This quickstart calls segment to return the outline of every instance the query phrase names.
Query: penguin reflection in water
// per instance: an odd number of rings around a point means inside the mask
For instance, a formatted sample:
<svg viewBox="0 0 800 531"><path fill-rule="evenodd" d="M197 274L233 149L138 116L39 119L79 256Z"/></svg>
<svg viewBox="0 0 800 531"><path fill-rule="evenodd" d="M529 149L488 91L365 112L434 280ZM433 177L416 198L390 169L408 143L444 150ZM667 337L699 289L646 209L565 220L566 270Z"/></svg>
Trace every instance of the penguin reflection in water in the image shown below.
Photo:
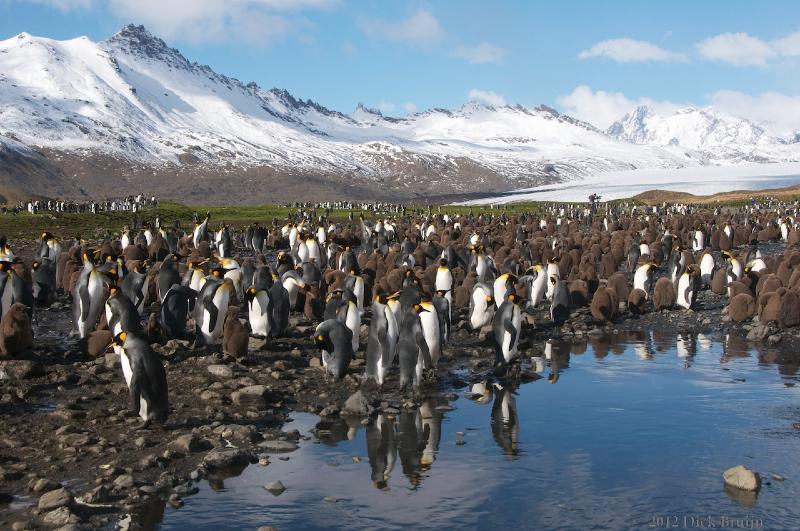
<svg viewBox="0 0 800 531"><path fill-rule="evenodd" d="M114 337L114 346L118 347L123 374L129 389L131 404L131 409L143 419L143 428L148 426L153 421L163 424L166 422L169 410L166 372L158 356L151 348L147 341L135 333L122 332Z"/></svg>
<svg viewBox="0 0 800 531"><path fill-rule="evenodd" d="M519 417L515 394L515 388L511 386L502 386L495 383L494 396L494 401L492 406L491 419L491 428L494 439L505 455L512 456L516 456L519 452L518 444L519 442Z"/></svg>
<svg viewBox="0 0 800 531"><path fill-rule="evenodd" d="M404 410L401 414L397 429L397 446L403 472L408 478L413 487L418 487L422 480L422 473L429 471L434 463L439 447L441 436L442 412L435 408L439 405L447 404L445 400L441 403L435 399L425 399L417 410Z"/></svg>

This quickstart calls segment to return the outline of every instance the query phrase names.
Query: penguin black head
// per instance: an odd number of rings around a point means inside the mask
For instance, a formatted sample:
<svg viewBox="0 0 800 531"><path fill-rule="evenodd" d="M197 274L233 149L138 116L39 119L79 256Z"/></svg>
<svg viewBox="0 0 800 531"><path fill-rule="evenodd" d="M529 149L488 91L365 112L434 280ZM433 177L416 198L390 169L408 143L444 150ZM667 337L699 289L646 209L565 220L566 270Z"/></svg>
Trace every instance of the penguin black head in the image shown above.
<svg viewBox="0 0 800 531"><path fill-rule="evenodd" d="M255 297L257 292L257 290L255 287L251 287L246 290L245 295L248 301L252 301Z"/></svg>
<svg viewBox="0 0 800 531"><path fill-rule="evenodd" d="M512 303L516 303L517 301L517 297L516 293L512 292L507 295L507 300Z"/></svg>
<svg viewBox="0 0 800 531"><path fill-rule="evenodd" d="M33 261L31 265L32 270L37 270L40 266L40 262L36 261Z"/></svg>
<svg viewBox="0 0 800 531"><path fill-rule="evenodd" d="M447 294L447 290L436 290L436 295L440 296L441 297L445 297Z"/></svg>
<svg viewBox="0 0 800 531"><path fill-rule="evenodd" d="M9 270L10 262L2 261L0 261L0 272L6 272Z"/></svg>
<svg viewBox="0 0 800 531"><path fill-rule="evenodd" d="M211 275L215 277L216 278L222 278L224 275L224 269L218 267L211 270Z"/></svg>
<svg viewBox="0 0 800 531"><path fill-rule="evenodd" d="M557 277L554 275L550 275L549 278L551 284L554 285L557 283Z"/></svg>
<svg viewBox="0 0 800 531"><path fill-rule="evenodd" d="M324 346L326 342L326 339L324 335L320 334L314 337L314 341L316 345L320 346Z"/></svg>
<svg viewBox="0 0 800 531"><path fill-rule="evenodd" d="M492 305L494 302L494 297L490 295L487 295L485 298L488 305Z"/></svg>
<svg viewBox="0 0 800 531"><path fill-rule="evenodd" d="M446 267L448 263L448 260L445 258L441 258L439 261L440 266L442 267Z"/></svg>

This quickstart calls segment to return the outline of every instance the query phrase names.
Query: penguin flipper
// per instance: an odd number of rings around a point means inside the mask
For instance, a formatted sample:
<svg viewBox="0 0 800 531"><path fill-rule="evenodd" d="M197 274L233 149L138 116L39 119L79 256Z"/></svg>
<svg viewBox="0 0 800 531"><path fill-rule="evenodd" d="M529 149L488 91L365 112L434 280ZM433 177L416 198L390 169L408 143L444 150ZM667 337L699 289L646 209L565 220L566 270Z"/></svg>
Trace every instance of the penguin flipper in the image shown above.
<svg viewBox="0 0 800 531"><path fill-rule="evenodd" d="M218 308L213 304L213 300L211 298L207 298L203 303L203 308L209 313L209 317L208 330L215 330L219 314Z"/></svg>
<svg viewBox="0 0 800 531"><path fill-rule="evenodd" d="M129 392L130 390L131 410L139 416L140 411L140 400L142 393L142 384L139 372L138 370L133 370L131 377Z"/></svg>
<svg viewBox="0 0 800 531"><path fill-rule="evenodd" d="M91 303L90 299L90 295L88 289L88 281L85 285L81 285L78 291L81 303L81 315L80 320L85 322L88 318Z"/></svg>
<svg viewBox="0 0 800 531"><path fill-rule="evenodd" d="M421 328L420 326L416 335L417 339L417 343L419 346L420 352L423 358L423 368L428 369L433 367L430 351Z"/></svg>

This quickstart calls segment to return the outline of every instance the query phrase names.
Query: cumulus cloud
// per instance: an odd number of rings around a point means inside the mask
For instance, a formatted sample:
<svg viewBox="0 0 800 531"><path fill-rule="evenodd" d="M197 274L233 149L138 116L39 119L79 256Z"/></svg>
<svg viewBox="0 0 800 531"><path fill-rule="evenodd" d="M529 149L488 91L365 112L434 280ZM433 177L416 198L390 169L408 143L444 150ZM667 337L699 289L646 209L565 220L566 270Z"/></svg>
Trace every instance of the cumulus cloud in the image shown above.
<svg viewBox="0 0 800 531"><path fill-rule="evenodd" d="M706 39L697 44L697 49L701 56L707 59L729 63L738 66L766 66L768 60L777 54L767 42L743 32L720 34Z"/></svg>
<svg viewBox="0 0 800 531"><path fill-rule="evenodd" d="M764 127L774 134L787 135L800 131L800 96L792 96L774 92L767 92L754 96L731 90L720 90L711 95L710 102L712 107L729 114L746 118Z"/></svg>
<svg viewBox="0 0 800 531"><path fill-rule="evenodd" d="M298 14L303 10L331 8L337 4L339 0L238 0L234 1L214 0L108 0L107 5L111 14L121 22L131 22L143 24L155 34L168 39L176 39L196 43L236 41L259 45L292 34L302 36L311 24ZM35 0L56 7L62 6L89 7L97 0Z"/></svg>
<svg viewBox="0 0 800 531"><path fill-rule="evenodd" d="M501 62L505 54L505 50L498 46L485 42L474 46L460 46L456 48L452 52L454 56L464 59L473 64L478 64L497 63Z"/></svg>
<svg viewBox="0 0 800 531"><path fill-rule="evenodd" d="M94 0L27 0L33 3L45 5L56 9L60 11L65 12L82 9L87 9L93 6Z"/></svg>
<svg viewBox="0 0 800 531"><path fill-rule="evenodd" d="M380 101L375 107L383 114L388 114L394 112L396 107L393 103L384 101Z"/></svg>
<svg viewBox="0 0 800 531"><path fill-rule="evenodd" d="M767 92L757 95L751 95L732 90L720 90L708 96L706 101L690 103L677 103L665 100L656 100L644 97L631 99L621 92L594 91L586 85L577 86L570 94L558 98L557 102L560 110L592 124L601 129L605 129L640 105L646 105L662 116L667 116L685 107L704 107L709 106L713 109L732 116L746 119L765 128L769 133L780 136L788 136L800 130L800 97L773 92Z"/></svg>
<svg viewBox="0 0 800 531"><path fill-rule="evenodd" d="M502 106L506 104L505 99L500 95L492 91L486 91L472 88L468 94L468 100L482 102L494 106Z"/></svg>
<svg viewBox="0 0 800 531"><path fill-rule="evenodd" d="M795 32L775 40L772 44L775 51L780 54L787 57L795 57L800 56L800 32Z"/></svg>
<svg viewBox="0 0 800 531"><path fill-rule="evenodd" d="M682 106L668 101L659 101L648 98L630 99L620 92L594 91L586 85L582 85L575 88L572 93L558 98L557 102L560 109L567 114L588 122L601 129L605 129L631 111L639 105L646 105L652 108L657 112L663 114L670 114Z"/></svg>
<svg viewBox="0 0 800 531"><path fill-rule="evenodd" d="M363 17L359 20L359 28L369 37L422 47L431 46L441 41L445 33L438 20L428 10L420 9L409 18L398 22L392 22L380 19Z"/></svg>
<svg viewBox="0 0 800 531"><path fill-rule="evenodd" d="M596 44L590 48L582 51L578 55L578 59L585 59L605 57L621 63L659 61L686 61L685 55L667 50L649 42L627 38L617 38L603 41Z"/></svg>

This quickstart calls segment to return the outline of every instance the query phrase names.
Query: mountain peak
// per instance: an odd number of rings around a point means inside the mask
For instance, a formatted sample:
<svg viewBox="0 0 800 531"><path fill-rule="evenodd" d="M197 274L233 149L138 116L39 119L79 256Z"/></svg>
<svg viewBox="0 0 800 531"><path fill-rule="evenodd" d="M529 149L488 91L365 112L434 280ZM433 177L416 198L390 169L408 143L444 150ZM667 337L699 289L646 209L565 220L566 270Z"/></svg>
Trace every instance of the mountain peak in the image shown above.
<svg viewBox="0 0 800 531"><path fill-rule="evenodd" d="M111 45L137 55L152 59L164 61L174 66L181 66L186 67L190 65L189 61L176 49L170 47L161 39L152 34L142 25L128 24L105 42Z"/></svg>

